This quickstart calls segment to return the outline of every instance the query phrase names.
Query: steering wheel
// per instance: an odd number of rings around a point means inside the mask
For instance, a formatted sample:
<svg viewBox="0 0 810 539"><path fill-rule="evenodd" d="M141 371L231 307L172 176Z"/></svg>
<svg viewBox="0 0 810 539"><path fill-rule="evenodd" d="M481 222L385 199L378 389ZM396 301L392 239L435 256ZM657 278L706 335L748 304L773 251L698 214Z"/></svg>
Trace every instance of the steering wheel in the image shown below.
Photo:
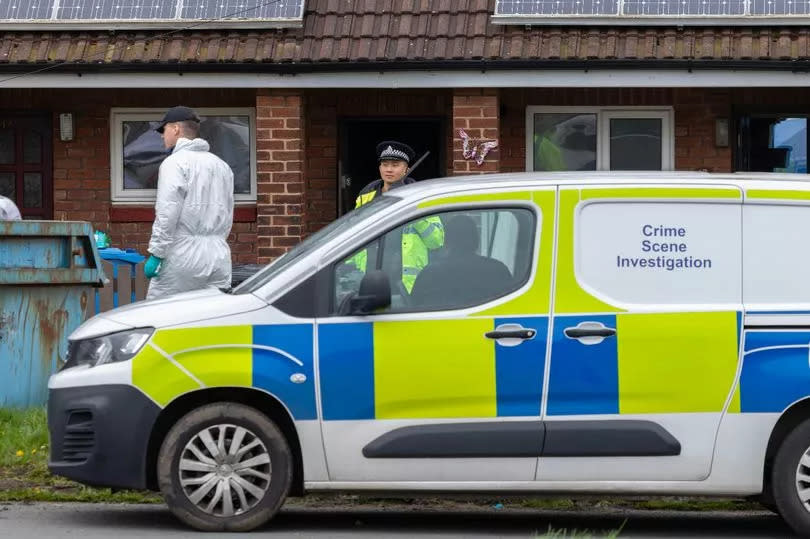
<svg viewBox="0 0 810 539"><path fill-rule="evenodd" d="M350 309L351 301L357 294L353 292L349 292L342 298L338 306L337 311L337 316L346 316L350 314Z"/></svg>

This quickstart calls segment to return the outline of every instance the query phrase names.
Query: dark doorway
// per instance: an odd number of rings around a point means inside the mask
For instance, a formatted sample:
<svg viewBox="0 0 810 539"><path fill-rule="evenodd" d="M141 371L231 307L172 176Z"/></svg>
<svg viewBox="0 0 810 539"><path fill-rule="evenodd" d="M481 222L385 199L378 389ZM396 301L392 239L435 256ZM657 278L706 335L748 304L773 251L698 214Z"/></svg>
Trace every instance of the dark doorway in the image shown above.
<svg viewBox="0 0 810 539"><path fill-rule="evenodd" d="M736 122L735 170L740 171L807 173L808 137L808 114L800 114L751 113L738 115Z"/></svg>
<svg viewBox="0 0 810 539"><path fill-rule="evenodd" d="M445 176L445 125L444 118L378 118L344 119L339 122L339 152L340 157L339 170L340 182L338 202L338 213L342 215L354 208L355 200L360 191L369 183L379 178L379 174L375 151L376 145L383 140L396 140L410 145L414 150L418 159L427 151L431 152L411 175L416 180L421 180Z"/></svg>
<svg viewBox="0 0 810 539"><path fill-rule="evenodd" d="M18 207L24 219L51 220L53 215L52 158L52 142L51 117L47 114L40 115L4 113L0 116L0 194L13 200Z"/></svg>

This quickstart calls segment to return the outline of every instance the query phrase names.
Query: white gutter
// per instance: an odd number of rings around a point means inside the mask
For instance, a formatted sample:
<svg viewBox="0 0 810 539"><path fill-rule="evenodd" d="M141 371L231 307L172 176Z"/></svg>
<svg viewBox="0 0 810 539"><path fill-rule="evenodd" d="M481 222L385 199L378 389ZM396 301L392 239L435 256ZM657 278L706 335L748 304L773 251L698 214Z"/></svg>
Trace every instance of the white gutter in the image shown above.
<svg viewBox="0 0 810 539"><path fill-rule="evenodd" d="M68 74L62 73L0 73L0 88L246 88L383 88L390 89L425 88L536 87L540 88L589 87L617 88L634 87L666 88L677 87L810 87L810 73L779 70L753 70L707 69L690 71L683 69L598 69L534 70L522 69L518 70L466 71L409 71L289 74L249 73L141 73L133 72ZM30 71L37 70L33 64Z"/></svg>

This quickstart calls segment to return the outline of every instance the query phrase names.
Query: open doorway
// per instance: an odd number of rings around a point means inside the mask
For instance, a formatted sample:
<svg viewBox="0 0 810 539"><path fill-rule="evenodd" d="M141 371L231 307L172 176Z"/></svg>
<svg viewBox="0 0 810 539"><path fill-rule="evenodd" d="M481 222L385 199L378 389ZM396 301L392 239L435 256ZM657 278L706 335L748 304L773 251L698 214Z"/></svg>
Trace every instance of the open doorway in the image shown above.
<svg viewBox="0 0 810 539"><path fill-rule="evenodd" d="M376 118L347 118L339 121L339 181L338 214L342 215L353 208L358 194L367 184L379 178L378 166L375 151L376 145L383 140L396 140L410 145L415 151L417 160L428 151L431 152L411 175L416 181L444 176L446 172L445 137L445 120L441 117L404 118L399 117Z"/></svg>
<svg viewBox="0 0 810 539"><path fill-rule="evenodd" d="M755 113L739 115L736 120L735 170L740 171L807 173L808 137L808 124L810 114L800 113Z"/></svg>

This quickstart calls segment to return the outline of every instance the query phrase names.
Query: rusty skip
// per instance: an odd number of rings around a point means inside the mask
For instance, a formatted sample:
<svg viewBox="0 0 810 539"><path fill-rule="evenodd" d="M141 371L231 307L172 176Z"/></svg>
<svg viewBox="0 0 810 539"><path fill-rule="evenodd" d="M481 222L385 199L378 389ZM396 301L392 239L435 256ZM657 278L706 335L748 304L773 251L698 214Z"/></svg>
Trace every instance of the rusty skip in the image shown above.
<svg viewBox="0 0 810 539"><path fill-rule="evenodd" d="M90 223L38 221L1 221L0 226L0 406L35 406L44 404L47 398L47 380L66 359L69 336L85 319L93 287L102 285L103 274L100 258L93 239Z"/></svg>
<svg viewBox="0 0 810 539"><path fill-rule="evenodd" d="M11 285L47 285L86 284L94 286L101 286L104 278L92 233L92 227L89 223L77 222L35 221L0 221L0 286Z"/></svg>

